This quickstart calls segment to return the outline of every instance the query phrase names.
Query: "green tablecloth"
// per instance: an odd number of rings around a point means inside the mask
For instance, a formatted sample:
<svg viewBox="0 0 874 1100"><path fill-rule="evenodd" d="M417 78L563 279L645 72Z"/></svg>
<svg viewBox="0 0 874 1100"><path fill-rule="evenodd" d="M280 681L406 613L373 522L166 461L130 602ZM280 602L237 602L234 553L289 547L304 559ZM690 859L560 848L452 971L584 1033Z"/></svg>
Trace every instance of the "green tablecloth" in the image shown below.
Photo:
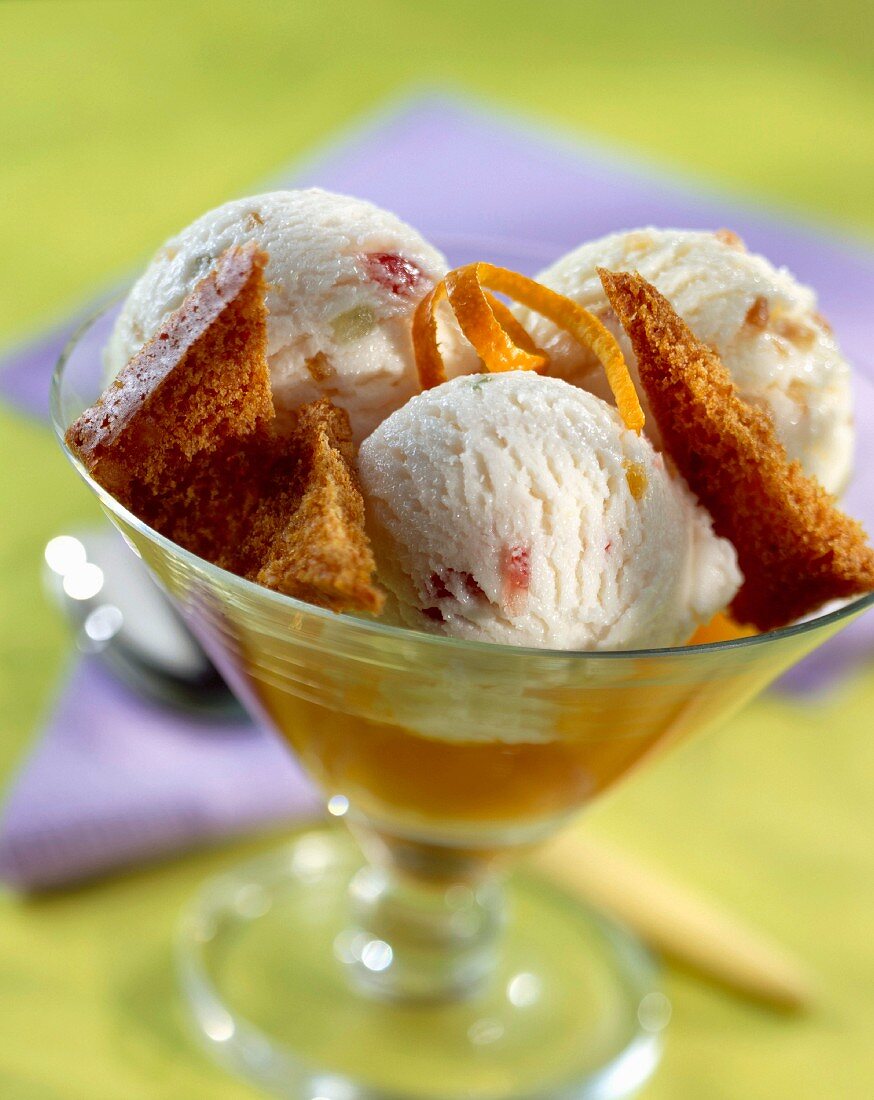
<svg viewBox="0 0 874 1100"><path fill-rule="evenodd" d="M691 173L867 234L874 234L871 15L869 0L827 8L813 0L677 6L662 0L638 6L608 3L401 3L213 3L5 3L0 10L0 341L12 341L129 266L180 223L252 184L409 82L449 82ZM874 914L874 739L869 737L874 701L874 670L817 705L762 700L720 733L690 744L631 781L591 814L589 826L718 898L804 955L821 977L819 1009L806 1020L784 1020L671 972L665 981L675 1009L666 1060L645 1096L659 1098L861 1098L874 1094L874 950L870 933ZM170 936L177 910L203 876L263 842L196 856L39 902L0 897L0 1095L11 1100L245 1097L250 1090L216 1072L187 1040L171 977ZM3 470L0 486L0 776L9 775L46 706L67 654L64 633L40 597L37 563L47 537L93 511L44 429L0 410Z"/></svg>

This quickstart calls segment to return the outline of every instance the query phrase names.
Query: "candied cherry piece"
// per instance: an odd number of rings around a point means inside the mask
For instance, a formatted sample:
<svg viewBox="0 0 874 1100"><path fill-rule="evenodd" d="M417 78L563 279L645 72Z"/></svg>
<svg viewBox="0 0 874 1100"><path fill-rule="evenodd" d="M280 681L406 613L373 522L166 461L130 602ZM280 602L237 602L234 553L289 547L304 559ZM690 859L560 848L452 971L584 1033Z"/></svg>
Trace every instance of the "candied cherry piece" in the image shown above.
<svg viewBox="0 0 874 1100"><path fill-rule="evenodd" d="M530 548L520 544L504 545L501 551L500 568L504 601L512 612L519 611L524 603L530 584L531 575Z"/></svg>
<svg viewBox="0 0 874 1100"><path fill-rule="evenodd" d="M364 258L368 273L373 280L381 286L399 296L406 296L414 291L423 277L420 269L410 261L395 253L369 253Z"/></svg>

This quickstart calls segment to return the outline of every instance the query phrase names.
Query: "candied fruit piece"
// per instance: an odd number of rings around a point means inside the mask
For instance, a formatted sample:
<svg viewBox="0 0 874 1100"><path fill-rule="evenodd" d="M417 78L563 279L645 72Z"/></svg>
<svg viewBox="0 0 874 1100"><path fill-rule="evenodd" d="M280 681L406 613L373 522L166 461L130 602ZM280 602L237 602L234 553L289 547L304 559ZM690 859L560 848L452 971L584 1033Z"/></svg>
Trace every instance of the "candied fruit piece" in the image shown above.
<svg viewBox="0 0 874 1100"><path fill-rule="evenodd" d="M645 494L647 487L647 476L645 468L641 463L633 462L625 463L625 470L626 480L630 491L635 501L641 500Z"/></svg>
<svg viewBox="0 0 874 1100"><path fill-rule="evenodd" d="M314 355L308 358L305 363L307 370L315 382L322 382L334 376L336 372L328 356L323 352L319 351Z"/></svg>
<svg viewBox="0 0 874 1100"><path fill-rule="evenodd" d="M511 612L518 613L524 604L530 584L531 574L530 547L519 544L503 546L501 553L500 568L503 591L503 598Z"/></svg>
<svg viewBox="0 0 874 1100"><path fill-rule="evenodd" d="M359 305L336 316L330 322L334 336L338 343L348 343L361 338L373 330L376 324L376 316L373 309L366 305Z"/></svg>
<svg viewBox="0 0 874 1100"><path fill-rule="evenodd" d="M770 306L767 297L758 295L749 309L745 317L745 323L753 328L764 331L768 326L770 318Z"/></svg>
<svg viewBox="0 0 874 1100"><path fill-rule="evenodd" d="M396 253L370 253L365 256L365 264L370 278L384 288L401 297L411 294L422 280L422 272L415 264Z"/></svg>

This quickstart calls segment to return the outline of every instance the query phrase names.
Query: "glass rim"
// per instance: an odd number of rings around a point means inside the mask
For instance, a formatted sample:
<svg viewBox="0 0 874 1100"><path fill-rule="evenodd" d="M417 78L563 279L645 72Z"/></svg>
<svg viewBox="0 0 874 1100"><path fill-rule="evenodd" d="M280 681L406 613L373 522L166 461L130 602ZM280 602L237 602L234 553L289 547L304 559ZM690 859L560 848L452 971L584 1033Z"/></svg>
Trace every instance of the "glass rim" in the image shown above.
<svg viewBox="0 0 874 1100"><path fill-rule="evenodd" d="M111 296L78 325L64 346L53 371L50 388L50 413L53 429L66 456L81 477L102 503L128 525L170 554L187 562L208 575L212 574L224 585L298 615L304 614L379 638L388 638L399 642L432 645L445 650L488 656L600 661L653 659L748 649L800 636L844 621L874 605L874 590L825 613L773 630L739 638L670 647L614 650L577 650L542 648L451 637L382 622L376 619L335 612L281 593L224 569L187 550L150 527L122 505L94 480L66 443L62 409L62 390L65 368L70 357L85 333L127 295L127 288ZM518 242L524 247L533 247L536 242ZM514 242L501 242L509 247Z"/></svg>

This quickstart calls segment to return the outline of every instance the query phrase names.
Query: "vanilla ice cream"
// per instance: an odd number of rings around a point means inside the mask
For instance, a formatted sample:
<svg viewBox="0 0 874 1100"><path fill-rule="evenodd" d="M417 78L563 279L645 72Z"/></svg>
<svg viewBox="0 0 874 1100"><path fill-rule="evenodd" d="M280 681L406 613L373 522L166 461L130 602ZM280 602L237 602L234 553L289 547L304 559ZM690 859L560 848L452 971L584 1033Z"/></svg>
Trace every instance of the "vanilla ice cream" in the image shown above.
<svg viewBox="0 0 874 1100"><path fill-rule="evenodd" d="M410 321L416 303L446 271L445 257L399 218L365 201L314 189L269 193L233 201L205 214L164 245L131 290L107 347L107 369L113 377L160 327L227 247L254 240L268 255L268 352L274 400L280 417L302 404L326 395L348 411L355 436L360 439L419 389L411 342Z"/></svg>
<svg viewBox="0 0 874 1100"><path fill-rule="evenodd" d="M786 269L777 269L762 257L746 251L741 241L731 233L649 229L613 234L573 250L537 276L538 280L600 316L618 336L628 363L634 371L634 357L628 341L612 314L595 268L636 271L664 294L700 340L716 348L745 400L769 407L786 451L829 490L838 494L846 485L851 472L854 440L849 370L830 329L817 310L815 292L797 282ZM551 355L550 373L606 396L602 375L593 356L538 316L520 308L517 313L536 341ZM651 416L646 427L658 445Z"/></svg>
<svg viewBox="0 0 874 1100"><path fill-rule="evenodd" d="M359 467L381 579L391 591L396 615L407 626L463 638L560 649L611 649L668 646L685 642L697 625L728 604L741 583L732 546L713 534L709 516L696 504L684 482L672 476L649 441L624 427L615 409L593 395L558 379L513 370L505 374L461 376L416 397L382 423L360 447Z"/></svg>

